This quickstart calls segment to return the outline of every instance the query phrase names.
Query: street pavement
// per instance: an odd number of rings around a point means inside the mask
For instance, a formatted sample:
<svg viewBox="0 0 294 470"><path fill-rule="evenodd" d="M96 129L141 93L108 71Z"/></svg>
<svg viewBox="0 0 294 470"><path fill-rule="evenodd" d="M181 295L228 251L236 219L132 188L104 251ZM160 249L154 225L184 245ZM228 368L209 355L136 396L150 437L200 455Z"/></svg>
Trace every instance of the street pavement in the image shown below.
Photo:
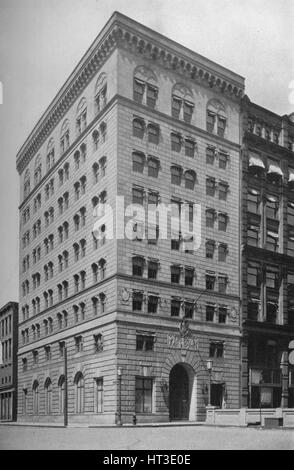
<svg viewBox="0 0 294 470"><path fill-rule="evenodd" d="M244 450L294 450L294 429L271 429L228 427L218 427L202 425L188 426L168 426L106 427L91 428L87 427L71 427L65 428L59 427L12 425L0 425L0 450L7 450L71 450L75 449L80 450L157 450L161 449L168 450L231 450L235 449Z"/></svg>

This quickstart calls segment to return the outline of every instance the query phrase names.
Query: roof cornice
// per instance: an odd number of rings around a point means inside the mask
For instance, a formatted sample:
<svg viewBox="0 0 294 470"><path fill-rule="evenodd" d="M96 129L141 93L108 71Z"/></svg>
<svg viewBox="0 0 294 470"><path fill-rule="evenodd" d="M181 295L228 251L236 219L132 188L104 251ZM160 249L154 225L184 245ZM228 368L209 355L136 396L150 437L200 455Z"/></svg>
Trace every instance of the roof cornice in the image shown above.
<svg viewBox="0 0 294 470"><path fill-rule="evenodd" d="M154 61L164 68L169 69L201 85L216 89L221 93L238 100L243 96L244 88L244 78L192 51L133 20L115 11L111 17L57 94L34 128L17 154L17 169L20 174L30 160L76 100L115 48L121 47Z"/></svg>

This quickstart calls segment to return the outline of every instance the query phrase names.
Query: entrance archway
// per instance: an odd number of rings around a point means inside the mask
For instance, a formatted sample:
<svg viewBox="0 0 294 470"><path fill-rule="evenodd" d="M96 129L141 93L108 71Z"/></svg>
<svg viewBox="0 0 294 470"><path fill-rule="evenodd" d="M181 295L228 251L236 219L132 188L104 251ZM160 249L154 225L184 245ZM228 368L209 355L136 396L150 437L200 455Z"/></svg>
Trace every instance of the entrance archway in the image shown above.
<svg viewBox="0 0 294 470"><path fill-rule="evenodd" d="M193 383L193 370L188 370L187 366L180 363L177 363L171 370L169 378L169 407L170 419L171 421L178 420L189 420L190 416L190 407Z"/></svg>

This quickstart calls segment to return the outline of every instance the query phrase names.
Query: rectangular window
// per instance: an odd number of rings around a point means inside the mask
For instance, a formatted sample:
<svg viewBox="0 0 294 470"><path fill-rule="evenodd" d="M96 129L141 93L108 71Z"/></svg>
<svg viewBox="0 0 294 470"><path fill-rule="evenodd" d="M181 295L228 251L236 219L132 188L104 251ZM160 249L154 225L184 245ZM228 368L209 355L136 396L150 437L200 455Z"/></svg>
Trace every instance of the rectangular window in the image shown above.
<svg viewBox="0 0 294 470"><path fill-rule="evenodd" d="M158 305L158 297L153 295L149 295L148 298L148 313L157 313Z"/></svg>
<svg viewBox="0 0 294 470"><path fill-rule="evenodd" d="M142 378L137 377L135 387L135 394L136 400L135 407L136 413L152 413L152 378Z"/></svg>
<svg viewBox="0 0 294 470"><path fill-rule="evenodd" d="M215 274L213 273L209 273L211 274L206 274L206 289L209 290L214 290L215 288Z"/></svg>
<svg viewBox="0 0 294 470"><path fill-rule="evenodd" d="M207 147L206 152L206 163L209 164L213 165L214 164L215 154L215 148L213 147Z"/></svg>
<svg viewBox="0 0 294 470"><path fill-rule="evenodd" d="M193 286L194 274L194 269L192 268L185 268L185 285L188 286Z"/></svg>
<svg viewBox="0 0 294 470"><path fill-rule="evenodd" d="M206 321L211 322L213 322L214 321L215 307L211 305L207 305L206 308Z"/></svg>
<svg viewBox="0 0 294 470"><path fill-rule="evenodd" d="M181 302L179 299L172 299L171 302L171 316L179 317L180 314L180 310Z"/></svg>
<svg viewBox="0 0 294 470"><path fill-rule="evenodd" d="M156 262L149 262L148 265L148 279L156 279L157 277L158 267L158 263Z"/></svg>
<svg viewBox="0 0 294 470"><path fill-rule="evenodd" d="M143 299L143 293L139 292L133 292L132 301L132 310L135 311L142 311Z"/></svg>
<svg viewBox="0 0 294 470"><path fill-rule="evenodd" d="M206 243L206 258L213 259L215 247L215 241L213 240L207 240Z"/></svg>
<svg viewBox="0 0 294 470"><path fill-rule="evenodd" d="M218 279L218 292L221 293L226 293L228 283L228 279L227 276L219 276Z"/></svg>
<svg viewBox="0 0 294 470"><path fill-rule="evenodd" d="M133 97L136 102L141 103L143 102L143 99L145 86L144 82L139 81L138 79L134 79L134 84Z"/></svg>
<svg viewBox="0 0 294 470"><path fill-rule="evenodd" d="M224 354L224 343L222 342L217 341L215 342L210 342L209 355L209 357L216 358L222 358Z"/></svg>
<svg viewBox="0 0 294 470"><path fill-rule="evenodd" d="M186 302L184 303L184 307L185 317L188 318L193 318L194 309L194 305L193 302Z"/></svg>
<svg viewBox="0 0 294 470"><path fill-rule="evenodd" d="M225 169L227 168L228 156L227 154L223 152L219 152L219 168L221 169Z"/></svg>
<svg viewBox="0 0 294 470"><path fill-rule="evenodd" d="M224 137L226 125L226 119L222 117L218 116L218 120L217 133L219 136Z"/></svg>
<svg viewBox="0 0 294 470"><path fill-rule="evenodd" d="M253 189L249 189L248 191L247 202L247 210L252 213L257 214L261 213L260 212L259 210L260 200L260 193L257 191Z"/></svg>
<svg viewBox="0 0 294 470"><path fill-rule="evenodd" d="M206 195L208 195L214 197L215 193L215 188L216 184L215 182L215 178L211 177L207 177L209 178L206 178Z"/></svg>
<svg viewBox="0 0 294 470"><path fill-rule="evenodd" d="M223 200L225 201L227 200L227 196L229 187L228 183L224 182L219 182L219 200Z"/></svg>
<svg viewBox="0 0 294 470"><path fill-rule="evenodd" d="M95 378L95 398L96 412L98 413L102 413L103 411L103 378Z"/></svg>
<svg viewBox="0 0 294 470"><path fill-rule="evenodd" d="M153 351L154 349L154 343L155 337L152 333L152 335L142 334L137 334L136 337L136 350L139 351Z"/></svg>
<svg viewBox="0 0 294 470"><path fill-rule="evenodd" d="M228 218L227 214L219 213L218 220L218 229L221 231L226 231L227 228Z"/></svg>
<svg viewBox="0 0 294 470"><path fill-rule="evenodd" d="M179 119L180 115L181 107L182 103L181 99L175 98L177 97L172 97L172 117Z"/></svg>
<svg viewBox="0 0 294 470"><path fill-rule="evenodd" d="M141 188L133 188L132 191L132 203L135 204L143 205L144 195L144 190Z"/></svg>
<svg viewBox="0 0 294 470"><path fill-rule="evenodd" d="M176 266L172 266L171 269L171 282L174 283L179 284L180 282L180 267Z"/></svg>
<svg viewBox="0 0 294 470"><path fill-rule="evenodd" d="M195 144L194 140L186 139L185 142L185 156L192 157L194 157L195 151Z"/></svg>
<svg viewBox="0 0 294 470"><path fill-rule="evenodd" d="M219 307L218 318L218 322L221 323L226 323L227 319L227 308L223 307Z"/></svg>
<svg viewBox="0 0 294 470"><path fill-rule="evenodd" d="M181 151L181 147L182 139L181 135L179 134L172 133L171 136L171 149L174 151L179 152Z"/></svg>
<svg viewBox="0 0 294 470"><path fill-rule="evenodd" d="M207 113L207 131L212 133L214 130L215 123L216 117L216 115L208 110Z"/></svg>
<svg viewBox="0 0 294 470"><path fill-rule="evenodd" d="M207 210L206 211L206 227L214 228L215 215L215 211L213 209L209 209Z"/></svg>
<svg viewBox="0 0 294 470"><path fill-rule="evenodd" d="M287 222L289 225L294 226L294 203L292 202L291 201L288 205L287 212Z"/></svg>
<svg viewBox="0 0 294 470"><path fill-rule="evenodd" d="M249 225L247 231L247 241L248 245L257 247L258 245L259 247L259 238L260 230L259 226L251 225Z"/></svg>
<svg viewBox="0 0 294 470"><path fill-rule="evenodd" d="M278 251L279 245L278 246L279 237L277 232L267 231L266 236L266 249L276 252Z"/></svg>
<svg viewBox="0 0 294 470"><path fill-rule="evenodd" d="M186 101L184 101L183 115L184 121L190 123L191 121L194 107L193 104Z"/></svg>
<svg viewBox="0 0 294 470"><path fill-rule="evenodd" d="M226 244L220 243L218 249L218 261L221 262L226 262L227 252L228 254L228 249Z"/></svg>
<svg viewBox="0 0 294 470"><path fill-rule="evenodd" d="M259 287L260 281L260 268L256 266L252 265L249 264L247 270L247 284L251 286L258 287Z"/></svg>
<svg viewBox="0 0 294 470"><path fill-rule="evenodd" d="M279 201L277 197L273 196L267 196L266 207L266 217L271 219L278 220L279 214Z"/></svg>
<svg viewBox="0 0 294 470"><path fill-rule="evenodd" d="M153 125L148 125L148 141L157 145L159 142L159 126L155 125L151 124Z"/></svg>
<svg viewBox="0 0 294 470"><path fill-rule="evenodd" d="M155 87L148 84L147 85L147 91L146 102L147 106L152 107L150 108L155 108L157 98L158 94L158 89Z"/></svg>

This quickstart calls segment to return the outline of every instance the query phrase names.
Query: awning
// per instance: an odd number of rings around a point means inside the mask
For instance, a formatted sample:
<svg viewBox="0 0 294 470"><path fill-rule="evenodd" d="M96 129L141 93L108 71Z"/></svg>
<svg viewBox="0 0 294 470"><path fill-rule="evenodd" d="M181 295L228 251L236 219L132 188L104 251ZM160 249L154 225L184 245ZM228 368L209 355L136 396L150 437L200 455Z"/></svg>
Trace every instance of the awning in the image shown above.
<svg viewBox="0 0 294 470"><path fill-rule="evenodd" d="M258 167L264 169L265 169L265 166L261 158L262 157L256 156L251 155L249 158L249 167Z"/></svg>
<svg viewBox="0 0 294 470"><path fill-rule="evenodd" d="M268 174L275 174L281 176L283 176L283 173L281 169L277 164L271 163L270 165L269 163Z"/></svg>

